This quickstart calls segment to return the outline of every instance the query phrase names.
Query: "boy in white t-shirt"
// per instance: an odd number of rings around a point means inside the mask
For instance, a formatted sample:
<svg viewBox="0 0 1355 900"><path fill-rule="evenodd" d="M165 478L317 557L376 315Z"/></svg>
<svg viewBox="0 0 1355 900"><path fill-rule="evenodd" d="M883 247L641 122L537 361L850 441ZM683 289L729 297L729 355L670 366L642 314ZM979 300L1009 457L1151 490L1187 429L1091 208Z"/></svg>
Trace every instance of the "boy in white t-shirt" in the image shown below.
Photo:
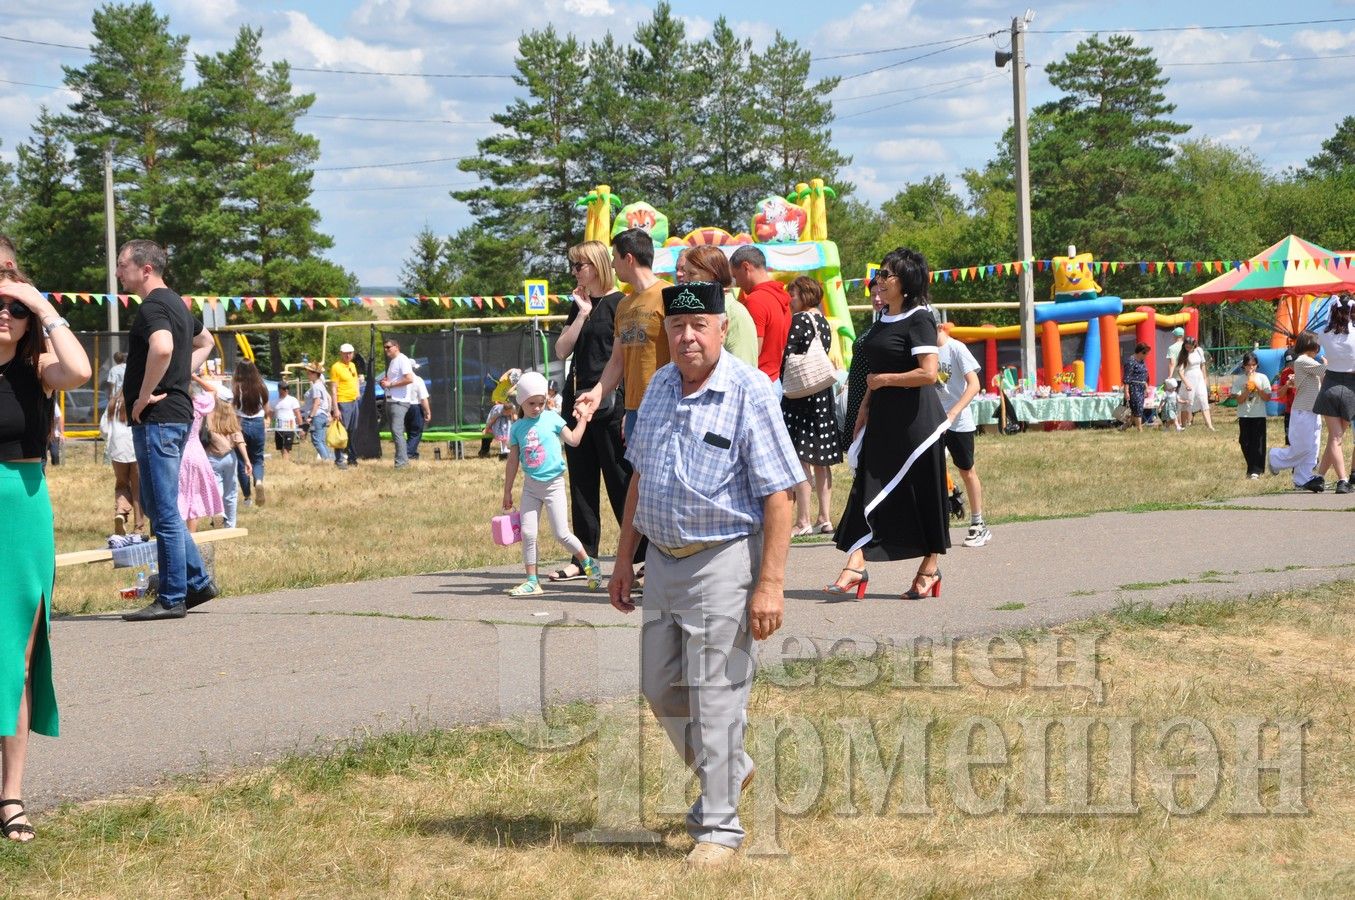
<svg viewBox="0 0 1355 900"><path fill-rule="evenodd" d="M300 405L298 400L291 396L288 384L280 380L278 386L278 400L274 407L274 421L275 447L284 461L290 461L290 454L294 445L296 433L298 429Z"/></svg>
<svg viewBox="0 0 1355 900"><path fill-rule="evenodd" d="M964 483L971 505L971 524L963 542L965 547L978 548L991 541L992 535L983 518L982 487L974 462L976 424L969 406L980 390L979 364L963 342L950 338L946 326L937 329L938 357L938 374L937 387L950 424L945 436L946 447Z"/></svg>

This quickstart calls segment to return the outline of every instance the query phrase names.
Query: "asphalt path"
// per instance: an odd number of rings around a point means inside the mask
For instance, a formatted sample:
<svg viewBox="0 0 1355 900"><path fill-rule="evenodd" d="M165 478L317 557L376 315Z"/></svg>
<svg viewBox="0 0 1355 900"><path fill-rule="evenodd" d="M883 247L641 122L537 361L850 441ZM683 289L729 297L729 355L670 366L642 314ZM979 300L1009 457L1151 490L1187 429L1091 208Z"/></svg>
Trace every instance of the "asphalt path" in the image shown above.
<svg viewBox="0 0 1355 900"><path fill-rule="evenodd" d="M52 639L63 736L56 740L33 736L25 790L31 807L151 791L173 775L217 773L388 731L502 721L557 702L631 695L638 689L639 614L622 615L580 581L546 586L545 598L509 598L502 592L521 581L520 567L438 573L218 599L176 621L126 624L115 613L64 617L53 622ZM1286 493L1219 503L1207 509L1097 515L998 525L993 542L981 549L962 548L963 528L953 531L954 548L942 560L943 596L922 601L903 600L915 563L872 564L870 590L864 602L826 603L821 587L835 577L844 557L829 544L794 545L788 558L785 627L759 649L762 660L827 653L850 637L861 647L882 640L973 636L1080 620L1127 602L1166 604L1186 598L1242 597L1355 577L1355 560L1341 550L1350 543L1355 495Z"/></svg>

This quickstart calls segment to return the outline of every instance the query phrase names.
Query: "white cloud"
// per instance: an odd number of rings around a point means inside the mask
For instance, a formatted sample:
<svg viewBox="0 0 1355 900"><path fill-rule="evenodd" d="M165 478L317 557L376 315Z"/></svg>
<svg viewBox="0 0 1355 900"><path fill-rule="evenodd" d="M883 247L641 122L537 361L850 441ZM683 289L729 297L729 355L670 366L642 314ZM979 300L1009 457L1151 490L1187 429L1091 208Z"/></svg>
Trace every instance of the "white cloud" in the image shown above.
<svg viewBox="0 0 1355 900"><path fill-rule="evenodd" d="M919 139L909 138L883 141L872 147L872 155L881 160L892 162L905 162L914 164L944 162L949 158L948 152L939 141L932 139Z"/></svg>
<svg viewBox="0 0 1355 900"><path fill-rule="evenodd" d="M564 5L565 10L576 15L585 17L610 16L615 14L615 8L606 0L565 0Z"/></svg>

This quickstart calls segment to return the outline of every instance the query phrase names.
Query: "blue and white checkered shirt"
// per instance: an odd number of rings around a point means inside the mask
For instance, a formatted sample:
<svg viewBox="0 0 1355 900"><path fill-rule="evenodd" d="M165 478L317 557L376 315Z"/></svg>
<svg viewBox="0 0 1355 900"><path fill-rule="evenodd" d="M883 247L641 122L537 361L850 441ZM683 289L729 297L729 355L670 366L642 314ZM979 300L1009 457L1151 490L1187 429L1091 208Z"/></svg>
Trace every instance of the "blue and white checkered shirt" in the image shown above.
<svg viewBox="0 0 1355 900"><path fill-rule="evenodd" d="M761 532L765 497L804 481L803 470L784 424L779 403L765 374L722 351L710 378L700 391L683 398L680 373L674 363L657 370L644 396L625 456L640 477L634 526L660 547L679 548L695 543L729 540Z"/></svg>

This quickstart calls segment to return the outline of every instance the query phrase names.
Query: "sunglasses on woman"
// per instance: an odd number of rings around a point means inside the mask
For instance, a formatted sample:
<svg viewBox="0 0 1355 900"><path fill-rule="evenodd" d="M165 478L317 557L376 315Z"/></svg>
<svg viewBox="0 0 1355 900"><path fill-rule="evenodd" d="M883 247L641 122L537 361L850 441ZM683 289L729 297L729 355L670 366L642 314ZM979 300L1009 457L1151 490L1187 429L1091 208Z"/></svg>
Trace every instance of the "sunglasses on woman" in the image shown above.
<svg viewBox="0 0 1355 900"><path fill-rule="evenodd" d="M17 320L23 320L28 318L31 314L31 310L25 305L19 301L12 300L8 301L0 301L0 310L8 312L11 318Z"/></svg>

